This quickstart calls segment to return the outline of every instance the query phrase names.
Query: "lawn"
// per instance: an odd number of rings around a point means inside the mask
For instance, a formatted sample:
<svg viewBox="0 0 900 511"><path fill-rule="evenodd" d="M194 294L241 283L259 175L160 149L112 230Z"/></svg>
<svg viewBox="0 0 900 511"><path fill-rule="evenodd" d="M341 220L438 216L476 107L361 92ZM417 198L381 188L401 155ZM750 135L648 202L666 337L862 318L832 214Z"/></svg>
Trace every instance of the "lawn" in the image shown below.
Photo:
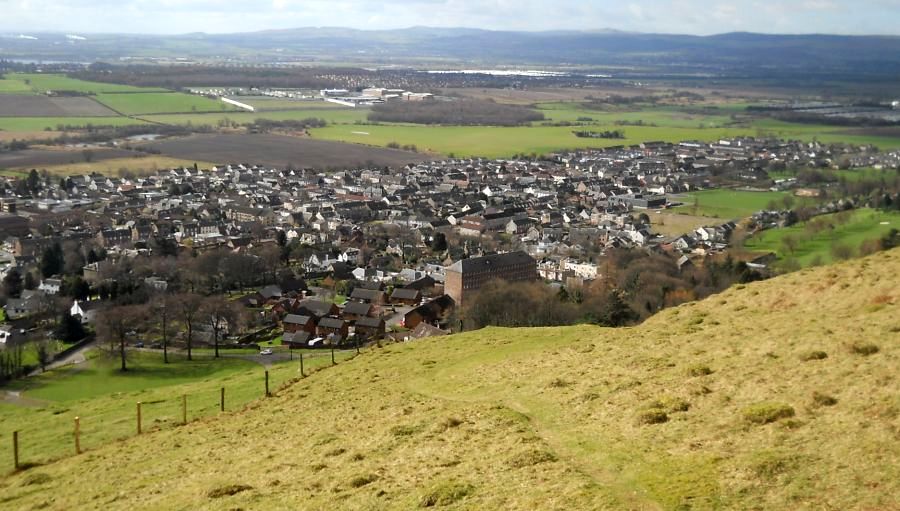
<svg viewBox="0 0 900 511"><path fill-rule="evenodd" d="M7 440L12 431L20 431L20 449L23 461L34 462L60 458L73 454L72 431L74 417L81 417L82 447L92 449L135 434L136 403L141 400L144 431L174 427L181 423L182 394L187 396L189 421L218 414L221 387L226 388L226 411L236 411L264 395L264 368L258 364L238 359L212 359L209 355L189 363L183 356L170 354L173 363L162 365L161 354L142 353L133 358L131 370L123 374L118 371L114 360L93 359L89 368L77 371L70 369L52 371L23 383L19 381L13 389L25 388L24 397L44 404L34 407L0 404L0 438ZM299 360L272 365L269 369L271 391L299 376ZM304 367L308 373L331 364L330 352L321 352L313 356L305 356ZM8 440L0 443L0 459L4 463L12 457ZM339 352L339 363L353 356L354 352Z"/></svg>
<svg viewBox="0 0 900 511"><path fill-rule="evenodd" d="M787 260L792 260L802 267L827 263L834 261L833 246L844 246L849 250L848 255L858 255L861 243L881 238L892 229L900 229L900 212L885 212L868 209L861 209L851 212L848 222L842 223L837 220L835 215L825 215L817 217L816 221L825 222L833 227L827 227L819 232L812 232L807 223L801 223L790 227L767 230L745 242L746 249L756 252L775 252L783 263ZM797 245L792 252L784 240L789 237L796 241Z"/></svg>
<svg viewBox="0 0 900 511"><path fill-rule="evenodd" d="M675 212L717 218L724 220L731 220L749 217L757 211L767 208L771 202L775 202L779 208L783 208L782 200L786 197L791 196L790 192L752 191L745 191L725 189L718 189L714 190L706 190L685 194L681 196L670 196L670 201L679 201L685 204L674 209Z"/></svg>
<svg viewBox="0 0 900 511"><path fill-rule="evenodd" d="M141 94L98 94L96 98L99 102L125 115L141 115L159 113L217 112L236 111L237 109L223 102L197 95L178 93L143 93Z"/></svg>
<svg viewBox="0 0 900 511"><path fill-rule="evenodd" d="M59 128L71 127L80 128L90 126L123 126L139 124L144 124L144 121L125 117L61 117L57 118L39 117L8 117L0 119L0 130L16 132L63 131Z"/></svg>

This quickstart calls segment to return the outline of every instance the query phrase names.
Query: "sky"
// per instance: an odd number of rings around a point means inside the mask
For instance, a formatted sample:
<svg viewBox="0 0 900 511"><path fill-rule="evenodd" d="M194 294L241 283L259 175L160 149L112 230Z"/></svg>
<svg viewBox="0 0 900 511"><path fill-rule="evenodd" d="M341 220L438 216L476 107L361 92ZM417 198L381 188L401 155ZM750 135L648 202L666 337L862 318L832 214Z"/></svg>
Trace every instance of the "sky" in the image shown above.
<svg viewBox="0 0 900 511"><path fill-rule="evenodd" d="M873 35L900 35L900 0L537 0L246 0L238 2L231 0L0 0L0 33L48 32L85 33L141 33L170 34L195 32L224 33L320 26L368 29L386 29L419 26L482 28L496 30L588 30L611 29L626 31L704 35L736 31L771 33L819 33Z"/></svg>

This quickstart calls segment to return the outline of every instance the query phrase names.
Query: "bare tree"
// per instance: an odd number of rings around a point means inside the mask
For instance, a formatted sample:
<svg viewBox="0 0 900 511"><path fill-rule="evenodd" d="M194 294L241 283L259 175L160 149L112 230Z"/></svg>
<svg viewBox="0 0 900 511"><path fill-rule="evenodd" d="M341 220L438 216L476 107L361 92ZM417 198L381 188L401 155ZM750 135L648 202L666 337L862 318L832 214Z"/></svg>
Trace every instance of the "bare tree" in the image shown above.
<svg viewBox="0 0 900 511"><path fill-rule="evenodd" d="M230 302L220 295L215 295L204 300L201 312L205 324L209 326L213 334L215 358L219 358L219 342L223 334L227 333L231 329L237 326L240 319L240 312L236 307L234 303Z"/></svg>
<svg viewBox="0 0 900 511"><path fill-rule="evenodd" d="M201 321L201 310L203 303L203 297L197 294L191 293L184 293L177 297L176 313L178 318L183 324L187 331L186 343L187 347L188 360L192 360L192 351L193 335L195 327L199 325Z"/></svg>
<svg viewBox="0 0 900 511"><path fill-rule="evenodd" d="M126 340L130 331L144 319L144 307L135 305L119 306L106 308L98 314L97 329L97 335L100 340L109 344L111 353L118 351L121 364L121 371L127 371Z"/></svg>
<svg viewBox="0 0 900 511"><path fill-rule="evenodd" d="M174 314L174 301L171 295L163 292L156 295L151 302L161 337L164 359L164 363L169 364L168 351L169 335L171 327L171 321Z"/></svg>

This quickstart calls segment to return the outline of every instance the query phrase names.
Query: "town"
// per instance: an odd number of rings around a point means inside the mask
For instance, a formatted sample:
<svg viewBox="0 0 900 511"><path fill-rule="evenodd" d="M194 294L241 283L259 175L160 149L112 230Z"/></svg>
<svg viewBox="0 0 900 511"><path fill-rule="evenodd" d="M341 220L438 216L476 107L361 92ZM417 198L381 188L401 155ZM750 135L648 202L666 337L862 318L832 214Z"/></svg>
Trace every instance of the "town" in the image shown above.
<svg viewBox="0 0 900 511"><path fill-rule="evenodd" d="M33 171L26 179L6 178L0 222L4 243L1 259L8 323L1 339L8 346L47 336L40 329L74 313L83 322L96 321L96 312L123 294L137 293L139 304L156 291L226 293L248 313L240 331L277 333L289 348L356 345L388 337L401 340L446 333L461 328L458 311L488 280L537 281L573 292L603 280L606 251L635 249L670 256L679 268L698 265L727 251L735 229L782 226L792 210L779 202L751 218L728 218L681 233L659 234L655 216L683 202L683 193L729 185L750 189L795 189L796 195L823 195L823 201L805 210L805 218L855 207L852 200L824 200L827 191L802 188L794 179L770 179L767 169L865 167L898 168L900 152L884 153L865 147L744 138L705 143L646 142L636 146L556 154L542 159L446 159L396 168L360 168L328 173L307 169L276 169L244 164L173 169L142 177L72 176L57 180ZM204 323L185 343L205 345L218 340ZM242 346L253 338L232 328L229 345ZM767 257L745 261L749 268L765 273Z"/></svg>

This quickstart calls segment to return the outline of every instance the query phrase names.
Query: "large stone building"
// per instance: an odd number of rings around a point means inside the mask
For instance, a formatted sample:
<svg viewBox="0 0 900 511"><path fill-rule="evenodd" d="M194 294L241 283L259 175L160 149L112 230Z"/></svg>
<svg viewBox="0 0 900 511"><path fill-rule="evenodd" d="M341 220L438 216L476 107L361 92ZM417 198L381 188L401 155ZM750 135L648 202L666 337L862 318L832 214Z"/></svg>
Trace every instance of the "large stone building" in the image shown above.
<svg viewBox="0 0 900 511"><path fill-rule="evenodd" d="M509 281L529 281L536 280L538 276L535 260L524 251L513 252L460 260L446 269L445 292L456 302L457 306L461 306L467 296L475 292L492 279L501 279Z"/></svg>

